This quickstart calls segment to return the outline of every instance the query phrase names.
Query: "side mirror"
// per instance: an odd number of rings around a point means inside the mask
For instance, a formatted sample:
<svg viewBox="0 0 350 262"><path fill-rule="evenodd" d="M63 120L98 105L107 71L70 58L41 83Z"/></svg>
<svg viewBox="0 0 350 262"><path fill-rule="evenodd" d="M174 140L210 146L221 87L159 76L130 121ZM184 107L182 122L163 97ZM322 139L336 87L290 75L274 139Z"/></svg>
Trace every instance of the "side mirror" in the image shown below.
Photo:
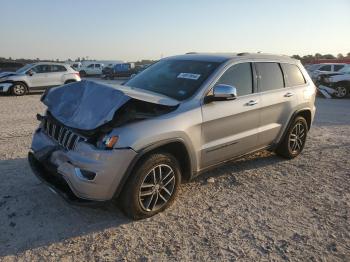
<svg viewBox="0 0 350 262"><path fill-rule="evenodd" d="M34 75L34 71L30 69L31 70L29 70L25 73L30 76L33 76Z"/></svg>
<svg viewBox="0 0 350 262"><path fill-rule="evenodd" d="M223 84L217 84L213 89L213 94L209 96L207 96L206 101L207 103L213 101L218 101L233 100L237 98L237 90L234 86Z"/></svg>

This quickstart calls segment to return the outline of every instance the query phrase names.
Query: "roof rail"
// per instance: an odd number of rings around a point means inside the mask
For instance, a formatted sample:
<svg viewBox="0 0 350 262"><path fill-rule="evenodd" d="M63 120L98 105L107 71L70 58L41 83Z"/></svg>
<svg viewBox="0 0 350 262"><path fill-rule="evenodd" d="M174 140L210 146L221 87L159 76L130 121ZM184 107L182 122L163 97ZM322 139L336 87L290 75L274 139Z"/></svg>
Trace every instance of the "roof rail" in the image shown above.
<svg viewBox="0 0 350 262"><path fill-rule="evenodd" d="M237 56L243 56L248 55L251 53L245 52L241 52L243 53L238 53Z"/></svg>
<svg viewBox="0 0 350 262"><path fill-rule="evenodd" d="M188 52L185 54L197 54L197 52Z"/></svg>

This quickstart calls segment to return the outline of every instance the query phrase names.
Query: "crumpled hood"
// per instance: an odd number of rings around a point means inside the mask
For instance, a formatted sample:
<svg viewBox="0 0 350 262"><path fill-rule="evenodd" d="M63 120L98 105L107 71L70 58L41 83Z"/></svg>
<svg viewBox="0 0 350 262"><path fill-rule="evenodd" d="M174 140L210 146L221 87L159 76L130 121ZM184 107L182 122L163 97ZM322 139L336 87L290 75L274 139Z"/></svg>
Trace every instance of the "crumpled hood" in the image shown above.
<svg viewBox="0 0 350 262"><path fill-rule="evenodd" d="M84 80L79 82L69 84L58 87L52 88L43 96L42 102L47 106L50 114L63 124L69 127L84 130L92 130L112 120L117 110L132 98L151 103L169 106L175 106L179 103L178 101L159 94L143 90L126 87L118 85L106 85Z"/></svg>
<svg viewBox="0 0 350 262"><path fill-rule="evenodd" d="M2 78L11 77L9 76L20 75L18 73L14 72L1 72L0 75L0 79Z"/></svg>

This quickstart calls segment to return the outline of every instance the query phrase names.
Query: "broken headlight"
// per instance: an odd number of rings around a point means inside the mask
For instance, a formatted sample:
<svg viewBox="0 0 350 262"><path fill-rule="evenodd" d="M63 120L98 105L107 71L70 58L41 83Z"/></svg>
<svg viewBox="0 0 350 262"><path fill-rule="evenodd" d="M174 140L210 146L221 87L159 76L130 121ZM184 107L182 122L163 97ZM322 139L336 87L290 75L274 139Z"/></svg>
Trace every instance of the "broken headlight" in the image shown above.
<svg viewBox="0 0 350 262"><path fill-rule="evenodd" d="M105 149L113 149L114 145L118 142L119 137L117 136L105 135L102 139L101 144L100 142L100 147L104 148Z"/></svg>

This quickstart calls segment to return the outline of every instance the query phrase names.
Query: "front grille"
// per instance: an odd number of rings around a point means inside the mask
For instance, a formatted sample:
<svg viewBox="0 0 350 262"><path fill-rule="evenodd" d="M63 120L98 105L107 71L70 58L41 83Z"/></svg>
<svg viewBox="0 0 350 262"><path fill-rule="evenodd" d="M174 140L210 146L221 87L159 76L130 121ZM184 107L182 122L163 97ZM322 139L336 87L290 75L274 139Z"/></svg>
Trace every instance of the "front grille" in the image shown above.
<svg viewBox="0 0 350 262"><path fill-rule="evenodd" d="M69 129L63 126L56 123L54 123L46 118L43 123L43 131L60 145L64 148L68 150L74 150L79 142L84 141L88 140L87 139L75 133Z"/></svg>

